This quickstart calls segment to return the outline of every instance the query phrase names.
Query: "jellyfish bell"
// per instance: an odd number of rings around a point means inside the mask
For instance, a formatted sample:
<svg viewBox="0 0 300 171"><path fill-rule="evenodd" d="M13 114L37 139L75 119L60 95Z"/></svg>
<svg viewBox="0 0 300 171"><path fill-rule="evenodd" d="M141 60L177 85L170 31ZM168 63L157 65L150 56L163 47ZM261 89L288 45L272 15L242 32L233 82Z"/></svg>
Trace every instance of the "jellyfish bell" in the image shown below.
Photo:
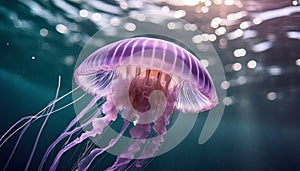
<svg viewBox="0 0 300 171"><path fill-rule="evenodd" d="M76 170L88 170L98 156L116 146L128 129L130 138L134 140L118 152L115 162L105 170L123 170L128 167L140 169L144 166L148 158L155 157L165 141L165 136L171 131L175 124L168 129L170 118L177 111L193 115L212 108L217 104L218 99L214 85L207 71L196 57L186 50L175 44L160 39L137 37L119 41L98 49L87 57L74 71L74 78L78 87L58 99L58 90L55 100L35 115L23 118L10 128L0 139L0 147L13 135L18 131L22 130L14 149L4 169L5 171L22 136L32 122L40 118L45 118L44 122L37 137L25 170L28 170L42 131L50 115L80 100L87 94L93 95L92 99L78 114L48 148L44 154L37 170L44 170L46 163L59 144L64 144L55 155L49 170L56 170L66 152L87 140L95 138L102 142L102 136L112 123L118 120L123 120L123 128L103 146L93 147L83 153L76 165ZM85 93L71 103L55 110L54 105L64 97L78 90L80 87ZM133 159L138 159L129 166L128 166ZM104 100L104 103L96 104L100 100ZM21 123L26 120L25 124Z"/></svg>
<svg viewBox="0 0 300 171"><path fill-rule="evenodd" d="M138 113L139 119L137 119L137 123L147 123L151 122L140 118L143 117L150 117L145 112L149 111L152 106L156 104L161 108L165 108L163 104L167 96L173 93L177 97L174 100L174 109L187 113L198 113L214 107L217 103L217 95L212 81L207 71L196 57L184 49L175 44L162 40L158 39L138 37L138 38L125 39L102 48L92 54L79 66L75 72L76 83L83 89L89 93L95 95L110 91L114 104L118 110L128 110L134 113ZM162 102L150 105L150 102L154 102L153 99L159 100ZM150 94L154 91L157 94L151 98ZM163 93L158 93L153 90L158 90ZM128 116L123 116L128 119L132 121ZM159 118L159 115L154 118Z"/></svg>

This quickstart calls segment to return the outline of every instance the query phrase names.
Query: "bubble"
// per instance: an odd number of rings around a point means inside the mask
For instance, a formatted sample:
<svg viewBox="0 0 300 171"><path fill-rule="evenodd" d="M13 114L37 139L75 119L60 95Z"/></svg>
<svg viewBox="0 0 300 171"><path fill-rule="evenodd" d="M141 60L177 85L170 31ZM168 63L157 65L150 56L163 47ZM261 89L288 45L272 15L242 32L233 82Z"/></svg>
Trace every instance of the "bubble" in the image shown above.
<svg viewBox="0 0 300 171"><path fill-rule="evenodd" d="M239 29L236 30L232 32L227 34L229 40L232 40L243 36L244 32L243 30Z"/></svg>
<svg viewBox="0 0 300 171"><path fill-rule="evenodd" d="M235 5L239 8L243 8L244 6L242 2L238 0L239 1L235 1Z"/></svg>
<svg viewBox="0 0 300 171"><path fill-rule="evenodd" d="M269 67L267 70L270 75L281 75L283 73L282 68L281 68L278 66L271 66L273 67Z"/></svg>
<svg viewBox="0 0 300 171"><path fill-rule="evenodd" d="M222 0L214 0L213 2L217 5L221 5L222 4Z"/></svg>
<svg viewBox="0 0 300 171"><path fill-rule="evenodd" d="M235 71L240 71L242 67L242 65L241 64L237 62L238 63L234 63L232 66L232 69Z"/></svg>
<svg viewBox="0 0 300 171"><path fill-rule="evenodd" d="M299 4L297 0L293 0L292 3L293 7L294 6L300 5Z"/></svg>
<svg viewBox="0 0 300 171"><path fill-rule="evenodd" d="M64 64L68 66L70 66L74 64L75 60L75 58L73 56L69 55L70 56L66 56L64 59Z"/></svg>
<svg viewBox="0 0 300 171"><path fill-rule="evenodd" d="M112 19L111 17L110 24L113 26L119 26L121 21L120 20L119 18L113 17Z"/></svg>
<svg viewBox="0 0 300 171"><path fill-rule="evenodd" d="M167 24L167 28L171 30L175 29L176 25L174 22L170 22Z"/></svg>
<svg viewBox="0 0 300 171"><path fill-rule="evenodd" d="M212 5L211 1L207 0L209 1L205 1L204 5L205 3L205 6L211 6Z"/></svg>
<svg viewBox="0 0 300 171"><path fill-rule="evenodd" d="M300 66L300 58L298 59L297 59L295 63L296 63L297 66Z"/></svg>
<svg viewBox="0 0 300 171"><path fill-rule="evenodd" d="M220 46L224 46L223 47L227 46L227 40L223 38L219 40L219 41Z"/></svg>
<svg viewBox="0 0 300 171"><path fill-rule="evenodd" d="M178 10L174 13L174 17L177 18L181 18L185 16L186 15L186 11L182 10Z"/></svg>
<svg viewBox="0 0 300 171"><path fill-rule="evenodd" d="M136 16L138 21L145 21L146 20L146 16L143 14L137 14L137 16Z"/></svg>
<svg viewBox="0 0 300 171"><path fill-rule="evenodd" d="M128 7L128 4L125 2L121 2L120 4L120 8L125 9L129 8Z"/></svg>
<svg viewBox="0 0 300 171"><path fill-rule="evenodd" d="M229 6L234 4L236 2L233 0L225 0L224 3L224 4Z"/></svg>
<svg viewBox="0 0 300 171"><path fill-rule="evenodd" d="M96 13L92 14L92 20L96 21L100 21L102 19L102 15L99 13Z"/></svg>
<svg viewBox="0 0 300 171"><path fill-rule="evenodd" d="M199 43L200 43L204 40L203 39L202 35L195 35L195 37L194 35L192 39L193 43L196 43L194 44Z"/></svg>
<svg viewBox="0 0 300 171"><path fill-rule="evenodd" d="M83 9L84 10L80 10L79 13L79 15L82 17L87 17L88 15L88 11Z"/></svg>
<svg viewBox="0 0 300 171"><path fill-rule="evenodd" d="M60 34L65 34L69 33L69 30L65 25L61 24L57 24L56 27L57 32L62 33Z"/></svg>
<svg viewBox="0 0 300 171"><path fill-rule="evenodd" d="M222 89L226 90L230 88L230 82L228 81L223 81L220 86Z"/></svg>
<svg viewBox="0 0 300 171"><path fill-rule="evenodd" d="M133 23L131 23L127 22L129 23L125 23L124 28L128 31L132 31L130 32L135 31L136 27L137 26Z"/></svg>
<svg viewBox="0 0 300 171"><path fill-rule="evenodd" d="M171 9L167 6L164 6L161 8L163 13L168 13L170 10Z"/></svg>
<svg viewBox="0 0 300 171"><path fill-rule="evenodd" d="M253 18L253 23L257 25L261 23L263 21L259 18L255 18L254 20Z"/></svg>
<svg viewBox="0 0 300 171"><path fill-rule="evenodd" d="M138 8L142 8L143 6L143 2L141 1L136 1L134 4L135 7Z"/></svg>
<svg viewBox="0 0 300 171"><path fill-rule="evenodd" d="M204 59L200 60L200 61L203 66L203 67L207 68L209 65L209 61L205 59Z"/></svg>
<svg viewBox="0 0 300 171"><path fill-rule="evenodd" d="M213 34L210 34L208 38L210 40L208 41L214 42L217 38L217 36Z"/></svg>
<svg viewBox="0 0 300 171"><path fill-rule="evenodd" d="M195 9L195 10L197 13L201 13L202 12L201 7L202 6L197 6Z"/></svg>
<svg viewBox="0 0 300 171"><path fill-rule="evenodd" d="M201 9L201 12L205 13L209 12L209 8L207 6L203 6Z"/></svg>
<svg viewBox="0 0 300 171"><path fill-rule="evenodd" d="M223 104L227 106L228 106L232 105L233 102L231 97L225 97L223 100Z"/></svg>
<svg viewBox="0 0 300 171"><path fill-rule="evenodd" d="M73 31L79 31L79 27L78 27L77 23L73 22L69 24L69 29Z"/></svg>
<svg viewBox="0 0 300 171"><path fill-rule="evenodd" d="M238 84L243 85L247 82L247 78L244 76L239 76L236 81L237 81Z"/></svg>
<svg viewBox="0 0 300 171"><path fill-rule="evenodd" d="M247 63L247 67L252 69L256 67L257 66L257 62L255 60L251 60Z"/></svg>
<svg viewBox="0 0 300 171"><path fill-rule="evenodd" d="M196 31L198 27L197 26L196 24L192 24L188 23L184 25L184 29L187 31Z"/></svg>
<svg viewBox="0 0 300 171"><path fill-rule="evenodd" d="M247 21L245 21L241 23L240 26L241 29L248 29L246 28L250 27L250 23Z"/></svg>
<svg viewBox="0 0 300 171"><path fill-rule="evenodd" d="M277 98L277 94L274 92L269 92L266 97L267 97L268 100L272 101L276 99Z"/></svg>
<svg viewBox="0 0 300 171"><path fill-rule="evenodd" d="M214 17L216 18L213 18L211 22L211 26L212 28L216 28L219 27L219 26L222 22L224 20L219 17Z"/></svg>
<svg viewBox="0 0 300 171"><path fill-rule="evenodd" d="M263 41L265 42L261 42L256 44L252 46L252 50L255 52L263 52L269 49L273 46L273 43L269 41Z"/></svg>
<svg viewBox="0 0 300 171"><path fill-rule="evenodd" d="M235 57L242 57L246 55L246 50L242 48L234 50L233 54L234 54Z"/></svg>
<svg viewBox="0 0 300 171"><path fill-rule="evenodd" d="M46 37L48 34L48 30L44 28L40 29L40 34L42 37Z"/></svg>
<svg viewBox="0 0 300 171"><path fill-rule="evenodd" d="M226 28L224 27L219 27L219 28L215 30L215 34L218 35L222 35L226 33Z"/></svg>

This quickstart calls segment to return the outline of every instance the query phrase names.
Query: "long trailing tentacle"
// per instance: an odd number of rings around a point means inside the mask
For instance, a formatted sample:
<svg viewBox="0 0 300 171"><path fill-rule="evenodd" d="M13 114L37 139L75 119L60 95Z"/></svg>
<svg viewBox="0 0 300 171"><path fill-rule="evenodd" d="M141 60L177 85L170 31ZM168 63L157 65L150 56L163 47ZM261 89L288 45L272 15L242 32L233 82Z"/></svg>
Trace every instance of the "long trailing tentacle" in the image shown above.
<svg viewBox="0 0 300 171"><path fill-rule="evenodd" d="M78 166L77 170L87 170L97 156L101 155L102 153L112 147L120 138L126 130L129 124L130 123L126 120L124 120L124 124L122 129L119 135L115 138L110 141L109 145L104 148L96 148L91 151L85 158L81 159L79 163L78 162ZM94 127L98 127L102 126L103 128L100 133L98 129L91 130L90 134L94 136L99 135L101 134L104 128L104 125L108 126L110 122L116 120L117 118L117 113L118 113L113 103L110 98L109 96L107 100L103 105L103 112L105 115L105 117L101 118L100 117L98 122L94 122ZM106 118L106 122L105 120Z"/></svg>
<svg viewBox="0 0 300 171"><path fill-rule="evenodd" d="M3 171L5 171L7 168L16 150L18 146L21 139L26 131L30 125L29 124L25 126L22 130L18 138L17 142L16 142L12 151L8 159L4 168L3 167Z"/></svg>
<svg viewBox="0 0 300 171"><path fill-rule="evenodd" d="M58 137L48 148L43 157L40 163L38 170L39 171L43 170L44 163L45 163L50 153L55 147L58 143L62 141L62 139L67 138L65 137L70 136L79 131L82 130L83 126L79 126L81 127L77 127L72 130L68 132L65 132Z"/></svg>
<svg viewBox="0 0 300 171"><path fill-rule="evenodd" d="M34 115L32 116L26 116L20 119L14 124L1 136L0 141L0 148L15 134L19 131L23 129L26 125L30 124L36 120L46 115L50 115L58 111L60 111L59 110L55 110L49 113L45 114L45 111L49 109L52 105L57 103L59 101L66 97L77 90L80 87L77 87L75 88L69 92L53 101L40 111ZM60 108L60 110L66 107L72 104L68 104ZM21 124L21 123L25 121L26 121L25 123ZM73 105L73 102L72 103Z"/></svg>
<svg viewBox="0 0 300 171"><path fill-rule="evenodd" d="M34 154L39 140L42 132L50 116L51 115L47 115L39 131L37 136L31 153L26 165L25 170L26 171L29 169L29 166L31 162L32 158ZM61 83L61 76L59 76L57 89L56 92L54 100L55 101L58 97L59 92ZM56 103L52 103L52 104L49 109L50 110L46 113L48 113L53 111Z"/></svg>
<svg viewBox="0 0 300 171"><path fill-rule="evenodd" d="M141 154L140 153L140 157L145 158L143 159L139 159L135 160L135 162L125 170L129 170L130 169L131 171L136 170L142 170L140 169L146 165L144 164L146 164L150 161L152 157L154 157L157 152L161 146L164 141L164 135L158 135L158 138L152 139L147 142Z"/></svg>
<svg viewBox="0 0 300 171"><path fill-rule="evenodd" d="M96 158L96 157L100 155L107 150L116 144L116 143L124 133L129 125L130 122L128 120L124 120L124 123L122 128L120 132L117 137L111 140L108 145L104 148L96 148L91 151L90 154L83 159L79 162L77 170L80 171L84 171L88 170L88 169L92 163Z"/></svg>
<svg viewBox="0 0 300 171"><path fill-rule="evenodd" d="M130 134L132 138L136 139L136 141L131 144L128 148L127 151L118 156L116 160L112 166L106 169L106 171L119 170L124 170L127 166L128 163L133 159L137 152L139 152L141 149L142 143L143 145L146 141L146 138L150 135L151 131L151 128L149 124L137 124L130 130Z"/></svg>
<svg viewBox="0 0 300 171"><path fill-rule="evenodd" d="M69 129L72 127L84 116L84 114L88 112L96 103L102 96L95 96L92 101L74 118L70 123L62 134L57 138L56 139L48 148L43 157L40 163L38 170L41 171L43 168L44 164L46 161L51 151L55 148L57 144L63 140L65 138L72 135L77 132L82 130L82 128L83 128L89 124L91 122L88 122L77 127L71 130ZM98 114L100 113L101 115L101 112L97 112Z"/></svg>
<svg viewBox="0 0 300 171"><path fill-rule="evenodd" d="M13 125L1 138L2 141L4 137L9 134L10 130L11 131L22 122L25 120L29 119L27 122L20 127L18 128L21 128L16 130L22 130L17 140L11 153L3 170L6 170L22 138L25 133L31 124L31 123L40 118L46 113L49 113L53 111L55 103L51 102L47 107L43 109L41 114L40 115L28 116L22 118ZM61 76L59 76L58 79L58 84L55 97L54 100L55 102L58 98L58 94L60 89L61 80ZM25 170L27 170L29 166L29 164L34 153L35 149L37 145L37 141L36 141L29 159L26 166ZM3 141L3 144L13 135L17 132L16 131L12 133ZM38 140L42 130L43 130L43 125L37 138L37 140ZM44 125L45 125L47 121L47 117L43 124ZM48 116L50 116L49 114Z"/></svg>
<svg viewBox="0 0 300 171"><path fill-rule="evenodd" d="M108 103L105 104L103 108L103 112L105 113L105 116L101 118L94 117L87 121L90 123L92 123L92 128L91 130L81 134L81 136L75 139L71 142L67 144L64 148L59 151L54 160L50 168L50 170L55 170L63 154L70 149L76 145L80 143L89 137L94 137L98 135L101 135L104 129L108 126L110 122L116 120L117 116L117 112L114 108L113 110L107 109ZM96 116L99 116L102 112L102 110L99 110ZM87 107L89 108L93 106L94 105L88 106L93 103L92 101ZM82 112L86 112L89 110L85 110L86 108L82 110ZM124 124L127 126L125 128L127 128L128 124ZM96 99L98 98L96 97L95 97ZM124 129L125 132L126 129ZM112 143L111 147L113 145Z"/></svg>
<svg viewBox="0 0 300 171"><path fill-rule="evenodd" d="M155 130L157 129L154 129L155 135L153 136L157 138L152 138L146 141L145 144L145 145L142 151L139 155L140 156L138 157L143 159L138 159L133 162L130 166L128 166L126 170L137 171L144 167L151 159L151 158L155 156L155 155L158 151L164 141L164 135L166 132ZM170 115L164 115L161 117L165 117L167 118L164 118L168 120ZM164 130L165 130L167 125L164 125L165 126L160 128ZM158 124L158 122L153 123L156 124Z"/></svg>

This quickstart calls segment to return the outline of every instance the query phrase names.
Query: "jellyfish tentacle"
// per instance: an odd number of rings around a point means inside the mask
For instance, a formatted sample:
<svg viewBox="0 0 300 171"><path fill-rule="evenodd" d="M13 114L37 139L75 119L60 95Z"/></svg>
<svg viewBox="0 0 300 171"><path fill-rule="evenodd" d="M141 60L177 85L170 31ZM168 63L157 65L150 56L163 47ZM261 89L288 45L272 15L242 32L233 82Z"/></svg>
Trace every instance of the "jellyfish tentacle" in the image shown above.
<svg viewBox="0 0 300 171"><path fill-rule="evenodd" d="M163 135L159 135L159 137L154 139L149 140L149 141L145 146L142 153L141 152L140 157L143 159L138 159L130 166L130 170L140 170L145 164L149 162L150 158L154 157L156 152L158 151L161 146L161 145L164 141L164 139Z"/></svg>
<svg viewBox="0 0 300 171"><path fill-rule="evenodd" d="M7 168L14 154L16 149L17 149L19 143L24 134L30 125L28 123L22 130L18 138L17 142L16 142L12 151L8 159L4 168L3 167L3 171L5 171Z"/></svg>
<svg viewBox="0 0 300 171"><path fill-rule="evenodd" d="M57 138L56 139L48 148L45 153L40 163L38 170L41 171L43 168L44 164L46 161L51 151L55 148L58 143L62 141L62 140L68 136L70 136L79 131L88 124L88 123L81 125L77 127L72 130L70 130L84 115L87 112L91 109L102 96L95 96L86 107L73 119L65 129L63 133ZM96 113L99 114L99 112Z"/></svg>
<svg viewBox="0 0 300 171"><path fill-rule="evenodd" d="M23 129L25 126L29 124L29 125L36 120L46 115L50 115L72 104L73 104L73 102L66 105L57 110L55 110L49 113L45 114L45 111L49 109L51 106L64 98L74 92L80 87L78 86L69 92L60 97L53 101L37 113L34 115L30 116L26 116L20 119L15 123L1 136L0 141L0 148L14 135L19 131ZM26 122L22 124L23 125L19 125L24 121ZM26 120L28 121L25 121Z"/></svg>
<svg viewBox="0 0 300 171"><path fill-rule="evenodd" d="M149 158L150 158L154 157L157 152L161 146L161 145L164 141L164 134L166 133L167 127L169 124L169 119L173 112L175 107L174 105L177 99L177 95L176 86L173 90L169 90L167 98L167 104L162 116L155 121L154 124L153 128L157 136L158 137L149 139L143 150L140 155L139 158L143 158L135 161L132 165L130 170L138 170L145 165L145 163L149 162Z"/></svg>
<svg viewBox="0 0 300 171"><path fill-rule="evenodd" d="M126 152L124 152L119 156L118 156L116 160L112 166L106 169L106 171L119 170L124 170L127 166L128 163L133 159L134 159L135 154L141 150L141 146L146 142L146 138L150 135L151 131L151 126L148 124L136 124L130 131L131 138L137 139L129 146L129 147Z"/></svg>
<svg viewBox="0 0 300 171"><path fill-rule="evenodd" d="M118 140L119 140L126 130L129 125L130 122L124 119L124 123L122 129L116 138L112 139L109 144L104 148L96 148L91 151L90 154L83 159L79 162L77 170L80 171L84 171L88 169L92 163L96 158L98 156L102 154L102 153L110 148L115 145Z"/></svg>
<svg viewBox="0 0 300 171"><path fill-rule="evenodd" d="M169 93L167 99L167 104L165 110L160 118L157 119L154 123L154 124L153 128L158 137L150 139L146 145L145 146L141 154L140 153L140 158L144 158L136 160L132 166L131 170L141 169L144 165L148 162L149 158L154 157L156 152L158 151L164 141L164 134L166 133L167 127L169 124L169 119L174 110L174 103L176 102L177 96L176 89L175 89Z"/></svg>
<svg viewBox="0 0 300 171"><path fill-rule="evenodd" d="M157 152L161 146L161 145L164 141L164 135L166 132L162 131L168 129L165 127L169 124L165 124L164 127L161 127L161 130L158 130L154 129L155 133L156 133L157 137L149 140L148 141L145 146L139 157L142 159L137 159L130 167L130 169L131 171L136 170L140 170L145 164L149 162L150 158L154 157ZM170 115L167 115L167 122L168 122ZM156 125L158 123L157 121ZM163 134L160 134L161 133Z"/></svg>
<svg viewBox="0 0 300 171"><path fill-rule="evenodd" d="M161 145L164 141L164 136L166 132L167 128L167 127L169 124L169 119L174 109L174 103L171 102L173 101L168 101L165 111L161 117L157 119L154 123L153 129L157 136L156 138L151 138L145 146L140 156L141 159L136 160L131 170L139 169L144 166L144 164L148 162L149 158L150 158L154 157L157 152L161 146Z"/></svg>
<svg viewBox="0 0 300 171"><path fill-rule="evenodd" d="M16 130L11 134L9 135L7 139L9 139L11 135L12 135L21 129L22 130L20 134L8 159L3 169L4 170L6 170L22 138L25 133L31 124L31 122L35 121L36 120L43 116L44 113L48 113L52 112L54 108L56 103L55 102L51 102L47 107L43 109L41 115L40 114L39 116L40 112L37 114L33 116L25 117L22 118L17 122L4 134L1 139L6 135L6 133L7 133L24 120L29 119L28 121L21 126L22 127ZM38 142L36 141L34 145L33 149L26 166L25 170L28 170L29 165L31 161L33 155ZM58 81L58 85L56 91L55 97L53 101L55 101L58 99L58 95L60 88L61 81L61 77L59 75ZM47 121L47 117L44 122L36 140L38 140L41 134L41 130L43 130L43 128ZM2 143L5 143L5 139L4 142ZM35 120L33 120L34 118Z"/></svg>
<svg viewBox="0 0 300 171"><path fill-rule="evenodd" d="M86 171L90 166L95 159L104 152L104 149L100 148L96 148L94 149L85 157L79 161L78 165L76 170L81 171Z"/></svg>
<svg viewBox="0 0 300 171"><path fill-rule="evenodd" d="M22 138L29 127L34 122L43 117L47 117L46 118L43 123L36 139L33 149L27 162L25 170L28 170L28 168L31 162L33 156L40 137L43 129L48 119L48 117L54 113L65 108L70 105L76 102L82 98L82 96L70 103L58 109L54 110L55 105L57 102L73 92L78 89L78 87L58 98L57 94L55 98L55 99L46 106L46 107L36 114L31 116L26 116L20 119L6 131L4 135L1 136L0 143L2 140L0 147L8 140L20 130L22 130L21 131L12 151L3 169L4 170L6 170ZM22 126L18 126L24 121L26 122L21 125ZM16 129L14 131L14 128L18 128Z"/></svg>
<svg viewBox="0 0 300 171"><path fill-rule="evenodd" d="M78 137L71 142L67 144L64 148L59 151L54 160L50 168L50 170L55 170L63 154L73 147L85 140L89 137L94 137L98 135L101 135L105 127L106 128L108 126L111 121L115 121L117 118L117 112L112 103L113 102L108 101L104 104L103 109L104 114L105 112L105 116L101 118L91 118L88 122L90 121L92 124L92 130L82 133L80 137Z"/></svg>
<svg viewBox="0 0 300 171"><path fill-rule="evenodd" d="M13 135L18 131L22 129L25 126L26 128L26 126L31 124L27 123L29 121L26 121L26 124L24 124L21 126L22 128L18 127L18 129L14 131L10 134L9 133L22 122L25 120L34 118L34 116L26 116L20 119L15 123L1 136L0 141L1 142L0 147L1 148L6 141ZM7 137L7 138L4 137L8 136Z"/></svg>
<svg viewBox="0 0 300 171"><path fill-rule="evenodd" d="M71 102L59 108L54 110L51 112L40 115L35 119L39 119L40 117L44 117L49 115L53 115L52 114L62 110L68 107L69 106L70 106L82 99L87 93L82 94L80 97L79 97Z"/></svg>
<svg viewBox="0 0 300 171"><path fill-rule="evenodd" d="M149 144L153 143L150 148L145 149L146 147L142 150L142 155L140 154L139 158L149 158L153 157L160 147L162 142L164 142L163 135L166 131L166 127L169 123L169 116L173 113L176 100L177 100L177 91L176 87L168 90L170 80L167 76L166 81L165 89L166 99L167 103L164 110L162 114L159 118L155 120L153 128L156 134L161 136L156 139L151 141L151 139ZM131 160L135 158L137 153L141 151L141 146L147 142L147 138L151 132L151 128L150 124L140 124L138 123L130 130L131 138L138 139L130 145L127 151L121 154L116 160L114 164L110 167L106 169L106 171L117 170L124 170L130 162ZM147 81L149 80L146 78L150 76L150 70L146 70L145 76ZM160 74L157 74L157 79L161 79ZM138 167L141 163L140 161L136 166ZM159 89L162 90L164 89Z"/></svg>
<svg viewBox="0 0 300 171"><path fill-rule="evenodd" d="M127 128L129 124L129 122L130 121L124 120L124 124L122 129L120 133L116 138L112 139L109 143L109 145L104 148L97 148L91 151L90 154L89 154L79 162L77 170L87 170L97 156L101 155L102 153L112 147L121 137ZM115 121L117 118L117 113L118 113L111 98L111 96L109 96L108 95L107 100L103 105L103 113L107 114L105 115L107 121L104 124L108 125L111 121ZM98 127L102 125L104 120L100 120L97 122L92 123L94 124L93 127ZM100 134L100 132L95 131L96 129L90 131L90 134L96 136L96 134Z"/></svg>
<svg viewBox="0 0 300 171"><path fill-rule="evenodd" d="M78 137L62 149L59 152L56 156L53 163L52 164L50 168L50 170L56 170L57 164L58 166L59 161L64 153L76 145L80 143L85 140L85 139L89 137L89 135L85 133L84 133L79 137Z"/></svg>
<svg viewBox="0 0 300 171"><path fill-rule="evenodd" d="M23 136L28 128L29 128L30 124L30 123L23 125L26 126L22 128L17 140L12 151L11 152L11 153L3 169L3 171L5 171L7 168L17 148ZM24 120L32 118L34 116L27 116L22 118L18 121L11 127L10 128L6 133L10 132L10 130L11 130L20 123ZM4 140L3 144L0 145L0 149L1 147L10 137L10 136L5 140ZM3 135L2 137L3 139L5 135ZM12 133L11 135L13 135Z"/></svg>
<svg viewBox="0 0 300 171"><path fill-rule="evenodd" d="M102 99L102 96L98 95L99 96L95 96L87 106L73 119L65 129L64 131L67 131L71 129L69 128L71 128L86 114L96 103L101 97Z"/></svg>
<svg viewBox="0 0 300 171"><path fill-rule="evenodd" d="M31 162L32 158L34 154L40 138L42 131L43 131L46 124L50 116L51 115L47 115L41 127L40 128L40 129L37 136L33 147L30 155L27 162L26 166L24 170L27 171L29 168L29 166ZM49 112L50 114L53 110L55 105L55 102L51 108L50 110L49 108ZM29 123L28 126L30 126ZM28 128L27 126L26 129Z"/></svg>
<svg viewBox="0 0 300 171"><path fill-rule="evenodd" d="M55 148L58 143L62 141L62 140L68 136L70 136L77 132L82 130L83 126L79 126L68 132L65 132L60 135L48 148L43 157L40 163L38 170L39 171L43 170L44 163L45 163L51 151Z"/></svg>
<svg viewBox="0 0 300 171"><path fill-rule="evenodd" d="M40 138L42 131L43 131L46 124L50 116L51 115L47 115L39 131L37 136L31 153L26 165L25 170L26 171L29 169L29 166L31 162L32 158L34 154ZM61 77L59 76L58 84L54 100L55 101L58 97L59 92L61 84ZM50 113L54 110L55 106L56 103L52 103L52 104L49 109L49 112L46 113Z"/></svg>
<svg viewBox="0 0 300 171"><path fill-rule="evenodd" d="M176 103L178 95L177 90L177 88L175 87L174 89L170 90L169 91L167 97L167 102L166 107L161 117L157 119L154 123L153 129L159 134L157 135L161 135L165 133L167 129L166 126L169 125L169 119L170 115L172 115L174 111L175 105L175 101Z"/></svg>

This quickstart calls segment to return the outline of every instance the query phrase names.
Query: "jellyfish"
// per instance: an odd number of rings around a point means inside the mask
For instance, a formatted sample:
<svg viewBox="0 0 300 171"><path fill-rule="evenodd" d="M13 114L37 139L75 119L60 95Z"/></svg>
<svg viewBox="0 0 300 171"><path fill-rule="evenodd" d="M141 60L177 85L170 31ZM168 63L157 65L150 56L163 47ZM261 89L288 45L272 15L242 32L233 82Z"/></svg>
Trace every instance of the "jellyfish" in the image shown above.
<svg viewBox="0 0 300 171"><path fill-rule="evenodd" d="M55 98L49 105L35 115L22 118L9 129L0 139L0 147L18 132L21 132L4 169L6 169L22 137L30 125L37 119L45 118L36 139L25 169L28 170L43 130L48 119L52 114L72 104L81 99L81 97L66 106L56 109L55 105L62 99L78 89L82 89L86 93L82 95L92 95L92 99L68 125L65 129L52 143L45 152L40 162L37 171L46 169L45 162L54 155L49 170L57 170L63 155L76 146L91 138L100 140L108 126L120 119L123 125L117 135L109 140L107 145L102 147L95 146L79 158L74 169L79 170L88 170L94 161L106 151L114 146L127 131L131 139L137 140L125 146L106 171L127 169L138 170L144 166L148 159L154 157L164 142L164 136L167 132L173 114L177 111L194 115L212 108L217 105L218 99L212 79L207 71L193 54L176 44L156 38L136 37L119 41L108 45L97 50L88 56L74 71L74 77L77 87L65 95L58 97L60 82L60 78ZM90 116L86 116L96 106L96 110ZM58 150L54 149L63 142L63 146ZM148 137L159 137L148 141ZM99 104L99 100L104 102Z"/></svg>

